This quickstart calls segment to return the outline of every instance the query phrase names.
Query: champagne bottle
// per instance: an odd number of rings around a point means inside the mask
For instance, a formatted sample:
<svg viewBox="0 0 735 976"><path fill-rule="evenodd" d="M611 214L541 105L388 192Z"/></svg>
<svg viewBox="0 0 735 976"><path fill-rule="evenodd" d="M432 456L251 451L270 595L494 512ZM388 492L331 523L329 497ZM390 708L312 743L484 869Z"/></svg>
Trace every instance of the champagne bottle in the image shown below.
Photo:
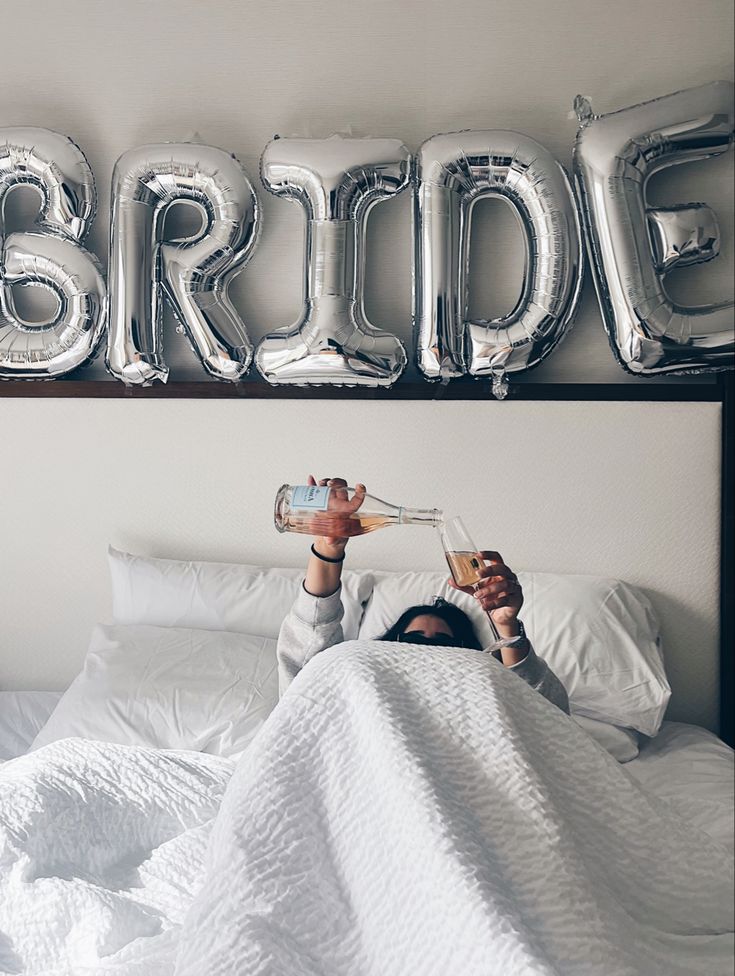
<svg viewBox="0 0 735 976"><path fill-rule="evenodd" d="M347 538L368 533L389 525L413 524L439 527L442 522L442 512L436 509L423 510L396 506L368 494L364 495L363 499L355 498L355 488L333 488L326 486L297 486L283 485L278 491L275 504L275 526L281 532L289 531L316 536Z"/></svg>

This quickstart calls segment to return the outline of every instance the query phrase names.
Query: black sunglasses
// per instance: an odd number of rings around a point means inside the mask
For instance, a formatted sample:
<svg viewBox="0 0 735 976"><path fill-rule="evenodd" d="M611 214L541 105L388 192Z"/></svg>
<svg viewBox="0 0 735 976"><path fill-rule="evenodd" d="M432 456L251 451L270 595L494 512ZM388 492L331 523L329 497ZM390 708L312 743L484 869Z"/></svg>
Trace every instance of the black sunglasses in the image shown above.
<svg viewBox="0 0 735 976"><path fill-rule="evenodd" d="M431 638L427 638L422 632L413 632L409 631L398 635L397 639L401 642L430 645L452 647L465 647L465 642L456 637L440 634L436 635ZM439 609L455 605L438 595L433 597L430 606Z"/></svg>

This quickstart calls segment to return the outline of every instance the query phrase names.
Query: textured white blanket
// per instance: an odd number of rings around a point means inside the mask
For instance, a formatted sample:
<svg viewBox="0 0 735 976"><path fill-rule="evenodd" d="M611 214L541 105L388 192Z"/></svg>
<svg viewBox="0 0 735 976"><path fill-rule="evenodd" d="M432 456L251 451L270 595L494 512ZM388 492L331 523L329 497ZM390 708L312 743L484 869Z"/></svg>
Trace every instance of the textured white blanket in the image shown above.
<svg viewBox="0 0 735 976"><path fill-rule="evenodd" d="M165 976L173 971L175 948L182 918L200 881L208 834L234 766L230 761L188 752L168 752L70 739L57 742L0 766L0 973L28 976L94 976L110 973L127 976Z"/></svg>
<svg viewBox="0 0 735 976"><path fill-rule="evenodd" d="M213 831L206 880L184 921L176 976L568 976L680 976L732 974L733 862L727 851L640 787L626 771L558 709L493 660L469 651L356 641L324 652L299 674L235 771Z"/></svg>

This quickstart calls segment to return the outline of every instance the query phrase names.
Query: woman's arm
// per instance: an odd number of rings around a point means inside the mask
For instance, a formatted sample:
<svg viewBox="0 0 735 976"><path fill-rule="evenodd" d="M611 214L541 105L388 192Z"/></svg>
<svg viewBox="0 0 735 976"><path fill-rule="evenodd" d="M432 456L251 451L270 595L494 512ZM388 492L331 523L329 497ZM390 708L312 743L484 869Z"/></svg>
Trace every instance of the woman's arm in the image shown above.
<svg viewBox="0 0 735 976"><path fill-rule="evenodd" d="M541 657L537 655L529 641L525 641L526 647L522 658L516 663L509 664L503 661L506 667L514 672L540 694L558 707L568 715L570 711L567 693L562 683ZM492 656L500 657L501 652L495 651Z"/></svg>
<svg viewBox="0 0 735 976"><path fill-rule="evenodd" d="M327 597L336 592L340 587L342 569L345 553L346 540L340 540L340 544L329 544L334 541L322 537L314 539L312 554L307 565L304 587L309 594L316 597Z"/></svg>
<svg viewBox="0 0 735 976"><path fill-rule="evenodd" d="M487 550L476 553L486 564L480 571L480 581L473 586L459 587L450 579L450 585L472 595L491 618L500 637L511 639L520 634L518 615L524 601L522 589L516 575L504 562L503 558L498 552ZM542 658L538 656L527 638L519 644L493 652L493 656L563 711L569 715L569 702L564 686Z"/></svg>
<svg viewBox="0 0 735 976"><path fill-rule="evenodd" d="M307 592L318 597L328 597L339 588L342 569L348 537L333 536L315 538L310 559L307 567L305 585ZM362 504L366 493L366 487L359 483L355 486L353 498L349 499L348 493L339 490L347 488L347 482L342 478L320 479L318 484L334 489L330 501L330 510L332 514L343 514L348 517L354 514ZM310 474L307 483L311 486L316 486L317 482ZM335 525L339 527L339 522L335 520Z"/></svg>
<svg viewBox="0 0 735 976"><path fill-rule="evenodd" d="M341 600L341 587L338 583L338 589L325 597L314 596L302 586L293 607L282 623L277 644L279 691L280 697L298 673L313 656L329 647L342 642L343 634L341 622L344 612Z"/></svg>
<svg viewBox="0 0 735 976"><path fill-rule="evenodd" d="M314 541L303 584L293 607L281 626L277 646L279 692L281 696L295 676L314 655L344 639L341 623L344 611L341 599L341 574L348 539L341 537L316 537ZM350 510L356 510L362 502L366 490L364 485L357 485L353 499L349 504ZM344 479L321 479L319 485L340 489L348 486ZM316 480L310 474L308 485L317 485Z"/></svg>

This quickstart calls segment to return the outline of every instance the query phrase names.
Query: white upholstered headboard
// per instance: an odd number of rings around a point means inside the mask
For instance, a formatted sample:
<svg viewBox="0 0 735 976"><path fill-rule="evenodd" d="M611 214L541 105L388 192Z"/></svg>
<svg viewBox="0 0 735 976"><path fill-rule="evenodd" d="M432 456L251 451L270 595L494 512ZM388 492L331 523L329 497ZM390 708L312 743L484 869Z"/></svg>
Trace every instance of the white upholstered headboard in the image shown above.
<svg viewBox="0 0 735 976"><path fill-rule="evenodd" d="M271 519L275 489L283 482L299 482L308 472L364 481L375 494L406 505L435 506L461 514L481 545L499 549L513 568L617 576L644 588L661 617L667 666L674 692L668 716L717 729L720 469L720 403L701 402L565 402L77 399L2 399L2 503L0 513L0 688L63 688L81 666L92 625L110 615L106 545L153 555L289 565L302 565L308 547L304 538L277 535ZM393 528L353 542L349 557L354 566L392 569L441 567L444 563L434 533L420 528Z"/></svg>

